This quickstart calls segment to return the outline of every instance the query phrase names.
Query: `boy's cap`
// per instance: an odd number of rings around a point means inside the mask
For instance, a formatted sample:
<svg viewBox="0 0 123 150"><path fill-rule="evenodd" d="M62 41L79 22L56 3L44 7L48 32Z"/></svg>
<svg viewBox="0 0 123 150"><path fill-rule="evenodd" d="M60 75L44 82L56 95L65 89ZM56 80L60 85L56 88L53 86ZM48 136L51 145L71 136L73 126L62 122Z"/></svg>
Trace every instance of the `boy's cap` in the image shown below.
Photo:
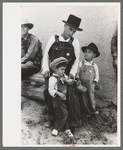
<svg viewBox="0 0 123 150"><path fill-rule="evenodd" d="M94 57L98 57L100 54L99 50L98 52L98 47L93 43L91 43L87 46L85 46L81 48L84 53L86 49L90 49L94 51L93 52L97 55Z"/></svg>
<svg viewBox="0 0 123 150"><path fill-rule="evenodd" d="M53 70L55 70L58 64L62 63L66 63L67 65L68 61L65 57L60 57L58 58L57 58L50 63L50 68Z"/></svg>

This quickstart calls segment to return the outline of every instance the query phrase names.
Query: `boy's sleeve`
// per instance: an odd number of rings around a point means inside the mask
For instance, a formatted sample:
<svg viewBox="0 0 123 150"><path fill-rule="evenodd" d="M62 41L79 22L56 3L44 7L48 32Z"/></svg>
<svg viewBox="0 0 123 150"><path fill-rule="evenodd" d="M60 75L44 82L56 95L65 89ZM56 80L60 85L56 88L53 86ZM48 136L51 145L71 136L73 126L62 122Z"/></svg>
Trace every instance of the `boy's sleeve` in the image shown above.
<svg viewBox="0 0 123 150"><path fill-rule="evenodd" d="M95 75L96 75L94 81L98 82L99 80L99 71L98 66L94 63Z"/></svg>
<svg viewBox="0 0 123 150"><path fill-rule="evenodd" d="M50 77L49 80L49 86L48 91L49 89L49 94L53 97L57 96L55 94L57 91L56 87L57 89L57 79L53 77Z"/></svg>

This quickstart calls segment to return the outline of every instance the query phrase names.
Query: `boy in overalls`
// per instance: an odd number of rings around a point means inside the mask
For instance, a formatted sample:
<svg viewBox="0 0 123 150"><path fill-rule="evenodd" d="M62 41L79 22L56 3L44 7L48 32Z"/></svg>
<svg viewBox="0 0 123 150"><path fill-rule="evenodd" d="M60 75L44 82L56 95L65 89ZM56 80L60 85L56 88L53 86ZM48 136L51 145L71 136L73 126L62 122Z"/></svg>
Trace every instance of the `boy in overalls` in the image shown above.
<svg viewBox="0 0 123 150"><path fill-rule="evenodd" d="M68 121L68 112L66 102L67 87L66 83L70 84L71 80L70 78L69 80L67 75L65 75L65 71L67 63L68 62L66 58L62 57L60 57L51 62L50 67L52 69L53 73L51 77L49 79L49 88L48 88L50 95L54 98L52 99L53 105L53 106L55 113L55 123L53 128L52 133L53 136L57 136L59 131L65 131L65 132L69 137L73 137L73 134L71 133Z"/></svg>
<svg viewBox="0 0 123 150"><path fill-rule="evenodd" d="M98 83L99 79L99 73L98 66L93 61L93 59L99 56L100 55L100 51L99 53L97 46L93 43L92 43L87 46L81 48L84 53L84 56L85 60L80 62L79 67L80 67L79 70L79 78L81 82L82 85L87 88L87 91L85 92L79 92L80 105L81 111L85 113L87 115L95 114L99 114L98 110L97 112L96 109L96 103L94 95L95 91L95 85Z"/></svg>

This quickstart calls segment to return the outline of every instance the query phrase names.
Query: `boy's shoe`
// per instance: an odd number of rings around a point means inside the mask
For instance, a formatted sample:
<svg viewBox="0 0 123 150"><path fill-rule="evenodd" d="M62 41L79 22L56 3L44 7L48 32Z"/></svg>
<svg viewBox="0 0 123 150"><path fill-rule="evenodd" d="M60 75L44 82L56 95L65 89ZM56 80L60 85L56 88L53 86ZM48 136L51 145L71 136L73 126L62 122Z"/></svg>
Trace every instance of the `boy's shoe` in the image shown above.
<svg viewBox="0 0 123 150"><path fill-rule="evenodd" d="M66 130L65 132L68 136L69 137L73 137L73 135L70 130L70 129Z"/></svg>
<svg viewBox="0 0 123 150"><path fill-rule="evenodd" d="M52 130L52 135L55 136L59 135L58 134L58 131L55 129Z"/></svg>

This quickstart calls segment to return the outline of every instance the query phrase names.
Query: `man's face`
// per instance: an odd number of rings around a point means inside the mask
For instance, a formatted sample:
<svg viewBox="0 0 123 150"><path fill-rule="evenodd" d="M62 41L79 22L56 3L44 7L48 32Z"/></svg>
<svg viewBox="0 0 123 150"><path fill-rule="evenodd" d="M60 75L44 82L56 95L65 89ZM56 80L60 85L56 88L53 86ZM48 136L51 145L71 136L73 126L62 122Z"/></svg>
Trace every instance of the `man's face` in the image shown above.
<svg viewBox="0 0 123 150"><path fill-rule="evenodd" d="M64 26L64 30L63 35L65 39L67 39L74 35L74 34L76 31L76 29L75 29L70 26L66 24Z"/></svg>
<svg viewBox="0 0 123 150"><path fill-rule="evenodd" d="M21 33L23 36L27 34L29 30L28 26L26 25L21 25Z"/></svg>

